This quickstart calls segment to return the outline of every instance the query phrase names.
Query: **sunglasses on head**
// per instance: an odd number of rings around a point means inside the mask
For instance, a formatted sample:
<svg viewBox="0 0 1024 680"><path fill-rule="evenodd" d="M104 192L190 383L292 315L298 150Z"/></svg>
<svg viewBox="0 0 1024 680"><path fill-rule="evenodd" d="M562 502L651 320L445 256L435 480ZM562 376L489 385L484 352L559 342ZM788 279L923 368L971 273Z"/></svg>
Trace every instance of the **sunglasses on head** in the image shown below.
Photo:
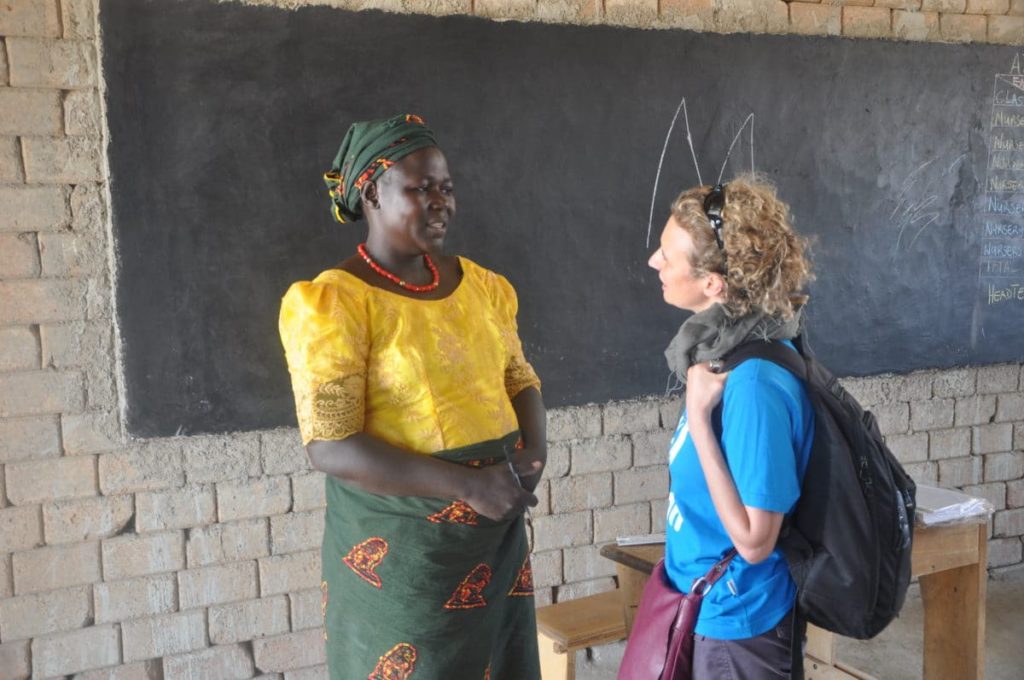
<svg viewBox="0 0 1024 680"><path fill-rule="evenodd" d="M721 184L716 184L707 195L703 202L703 210L708 218L715 236L716 242L720 250L724 253L724 243L721 235L721 231L723 224L722 212L724 208L725 198L725 185Z"/></svg>

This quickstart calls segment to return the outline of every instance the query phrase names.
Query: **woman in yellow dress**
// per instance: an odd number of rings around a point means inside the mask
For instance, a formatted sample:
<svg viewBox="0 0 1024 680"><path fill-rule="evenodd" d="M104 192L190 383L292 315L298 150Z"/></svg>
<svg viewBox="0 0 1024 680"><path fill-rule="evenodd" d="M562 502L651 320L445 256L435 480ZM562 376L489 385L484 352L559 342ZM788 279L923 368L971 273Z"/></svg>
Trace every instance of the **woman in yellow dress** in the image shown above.
<svg viewBox="0 0 1024 680"><path fill-rule="evenodd" d="M463 257L443 255L442 246L455 211L454 183L432 132L418 116L404 115L354 124L346 134L331 171L325 175L335 218L344 223L366 217L369 235L356 254L312 280L293 284L282 301L280 331L292 379L301 436L314 468L326 473L327 507L322 570L328 665L332 679L539 679L532 581L524 519L546 458L545 413L536 374L524 358L516 326L517 298L508 280Z"/></svg>

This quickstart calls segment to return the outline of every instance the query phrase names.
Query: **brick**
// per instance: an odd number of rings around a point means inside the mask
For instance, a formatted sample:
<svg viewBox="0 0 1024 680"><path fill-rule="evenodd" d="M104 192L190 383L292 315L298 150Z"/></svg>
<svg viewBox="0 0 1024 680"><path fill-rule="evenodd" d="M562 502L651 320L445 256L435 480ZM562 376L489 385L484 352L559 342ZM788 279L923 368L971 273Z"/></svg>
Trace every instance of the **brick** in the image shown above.
<svg viewBox="0 0 1024 680"><path fill-rule="evenodd" d="M907 474L918 484L938 485L938 464L934 462L921 462L917 463L908 463L903 466Z"/></svg>
<svg viewBox="0 0 1024 680"><path fill-rule="evenodd" d="M102 273L106 267L106 259L105 242L91 235L85 236L69 233L44 233L39 235L39 250L43 277L68 278L94 276Z"/></svg>
<svg viewBox="0 0 1024 680"><path fill-rule="evenodd" d="M162 660L156 659L94 670L74 675L73 680L164 680Z"/></svg>
<svg viewBox="0 0 1024 680"><path fill-rule="evenodd" d="M995 395L980 395L956 399L955 414L955 426L987 424L994 419L997 401Z"/></svg>
<svg viewBox="0 0 1024 680"><path fill-rule="evenodd" d="M849 37L875 38L890 37L892 25L891 18L891 10L885 8L846 6L842 9L842 35Z"/></svg>
<svg viewBox="0 0 1024 680"><path fill-rule="evenodd" d="M476 15L493 19L530 19L534 9L534 0L476 0L473 6Z"/></svg>
<svg viewBox="0 0 1024 680"><path fill-rule="evenodd" d="M970 396L976 393L977 368L961 368L942 371L934 376L933 385L933 393L936 398ZM940 24L945 18L940 17Z"/></svg>
<svg viewBox="0 0 1024 680"><path fill-rule="evenodd" d="M40 271L40 265L36 237L35 233L12 234L0 234L0 277L10 279L38 277Z"/></svg>
<svg viewBox="0 0 1024 680"><path fill-rule="evenodd" d="M547 479L552 479L566 476L569 472L570 468L571 454L571 442L554 442L548 444L547 459L543 475Z"/></svg>
<svg viewBox="0 0 1024 680"><path fill-rule="evenodd" d="M96 479L96 462L93 457L83 456L81 457L65 457L46 460L9 463L6 470L7 495L10 501L16 505L23 505L72 498L95 496L97 488Z"/></svg>
<svg viewBox="0 0 1024 680"><path fill-rule="evenodd" d="M255 671L252 657L244 645L223 645L195 652L164 658L164 680L190 680L194 678L215 678L219 680L249 680Z"/></svg>
<svg viewBox="0 0 1024 680"><path fill-rule="evenodd" d="M962 14L966 8L967 0L923 0L921 10L924 11L954 13L958 13Z"/></svg>
<svg viewBox="0 0 1024 680"><path fill-rule="evenodd" d="M258 590L256 571L256 563L252 561L244 561L194 569L178 572L179 598L179 605L182 610L255 598Z"/></svg>
<svg viewBox="0 0 1024 680"><path fill-rule="evenodd" d="M39 505L20 507L11 507L0 510L0 553L7 553L39 547L43 542L42 521Z"/></svg>
<svg viewBox="0 0 1024 680"><path fill-rule="evenodd" d="M538 504L531 509L532 516L543 516L551 513L551 501L550 480L544 479L538 483L534 490L534 494L538 500Z"/></svg>
<svg viewBox="0 0 1024 680"><path fill-rule="evenodd" d="M987 37L987 17L980 15L959 15L942 13L940 17L940 32L944 40L956 42L985 42Z"/></svg>
<svg viewBox="0 0 1024 680"><path fill-rule="evenodd" d="M651 500L651 533L661 533L665 532L665 528L667 512L668 499Z"/></svg>
<svg viewBox="0 0 1024 680"><path fill-rule="evenodd" d="M12 86L72 89L92 88L96 86L96 52L94 44L89 41L63 40L50 40L34 38L20 38L8 37L6 41L9 64L10 82Z"/></svg>
<svg viewBox="0 0 1024 680"><path fill-rule="evenodd" d="M181 486L184 480L182 457L179 445L170 441L157 441L124 454L104 454L99 456L99 482L101 491L106 495L149 490L155 490Z"/></svg>
<svg viewBox="0 0 1024 680"><path fill-rule="evenodd" d="M41 356L37 334L29 327L16 326L12 327L0 328L0 372L37 369L41 366ZM5 242L4 235L0 234L0 249L4 248ZM0 258L4 257L0 253Z"/></svg>
<svg viewBox="0 0 1024 680"><path fill-rule="evenodd" d="M991 503L995 510L1002 510L1007 508L1007 484L1000 482L968 486L963 487L962 491L970 496L984 499Z"/></svg>
<svg viewBox="0 0 1024 680"><path fill-rule="evenodd" d="M309 589L295 593L291 593L288 597L290 609L291 630L296 631L320 627L324 625L322 609L322 591L318 589ZM268 600L260 600L260 602L274 601L272 598Z"/></svg>
<svg viewBox="0 0 1024 680"><path fill-rule="evenodd" d="M790 5L790 31L795 34L816 35L840 35L842 27L842 5L814 4L793 1Z"/></svg>
<svg viewBox="0 0 1024 680"><path fill-rule="evenodd" d="M535 518L533 522L534 530L534 550L538 552L559 548L570 547L589 544L593 542L593 522L592 513L588 511L559 514Z"/></svg>
<svg viewBox="0 0 1024 680"><path fill-rule="evenodd" d="M11 36L42 36L55 37L61 34L60 18L56 0L0 0L0 35Z"/></svg>
<svg viewBox="0 0 1024 680"><path fill-rule="evenodd" d="M70 136L84 136L98 138L102 137L102 128L100 120L101 112L99 97L96 90L80 90L69 92L65 95L63 105L63 124L65 133Z"/></svg>
<svg viewBox="0 0 1024 680"><path fill-rule="evenodd" d="M681 416L684 404L681 398L674 397L660 401L660 420L662 428L674 431L677 426Z"/></svg>
<svg viewBox="0 0 1024 680"><path fill-rule="evenodd" d="M24 157L26 180L35 183L67 183L72 184L84 181L97 181L103 179L103 172L101 167L102 147L100 139L81 137L51 138L32 137L23 137L22 142Z"/></svg>
<svg viewBox="0 0 1024 680"><path fill-rule="evenodd" d="M629 437L622 436L608 436L599 438L572 442L571 447L571 470L573 475L578 475L597 472L628 469L632 463L632 443Z"/></svg>
<svg viewBox="0 0 1024 680"><path fill-rule="evenodd" d="M940 485L947 488L957 488L967 485L977 484L984 480L982 472L983 464L982 458L978 456L966 456L968 457L946 459L938 462L938 477Z"/></svg>
<svg viewBox="0 0 1024 680"><path fill-rule="evenodd" d="M1024 452L1016 451L1015 452L993 453L984 456L984 482L990 482L1014 480L1024 476Z"/></svg>
<svg viewBox="0 0 1024 680"><path fill-rule="evenodd" d="M912 430L917 431L950 428L954 423L954 409L955 401L951 399L934 399L926 401L916 401L910 403L910 425Z"/></svg>
<svg viewBox="0 0 1024 680"><path fill-rule="evenodd" d="M53 321L69 321L84 318L85 287L81 280L13 280L0 282L0 297L11 304L5 304L0 313L0 325L31 324Z"/></svg>
<svg viewBox="0 0 1024 680"><path fill-rule="evenodd" d="M117 389L114 383L114 366L112 362L107 362L108 357L104 357L102 361L104 365L96 364L86 367L86 381L87 409L92 410L112 410L118 407Z"/></svg>
<svg viewBox="0 0 1024 680"><path fill-rule="evenodd" d="M283 554L319 548L322 542L324 529L324 512L319 510L302 513L292 513L272 517L270 521L272 554Z"/></svg>
<svg viewBox="0 0 1024 680"><path fill-rule="evenodd" d="M1013 444L1013 448L1019 450L1024 450L1024 423L1014 424Z"/></svg>
<svg viewBox="0 0 1024 680"><path fill-rule="evenodd" d="M306 475L296 475L292 477L293 511L298 512L316 509L322 509L326 507L325 483L325 477L322 473L314 472Z"/></svg>
<svg viewBox="0 0 1024 680"><path fill-rule="evenodd" d="M551 480L551 507L554 514L611 506L613 500L612 489L612 473L598 473Z"/></svg>
<svg viewBox="0 0 1024 680"><path fill-rule="evenodd" d="M994 514L993 536L997 537L1020 536L1024 533L1024 507L1010 510L998 511Z"/></svg>
<svg viewBox="0 0 1024 680"><path fill-rule="evenodd" d="M218 520L222 522L239 519L282 514L288 511L291 505L291 494L289 478L285 476L277 476L246 482L224 482L217 484Z"/></svg>
<svg viewBox="0 0 1024 680"><path fill-rule="evenodd" d="M18 139L12 137L0 138L0 182L16 184L21 184L24 180L22 164L21 148ZM0 68L3 68L2 41L0 41ZM0 72L0 84L4 75Z"/></svg>
<svg viewBox="0 0 1024 680"><path fill-rule="evenodd" d="M31 638L40 635L78 629L92 623L92 599L90 585L61 590L39 593L0 600L0 636L6 641Z"/></svg>
<svg viewBox="0 0 1024 680"><path fill-rule="evenodd" d="M100 583L94 586L94 602L96 623L108 623L174 612L177 608L177 587L175 575L171 573Z"/></svg>
<svg viewBox="0 0 1024 680"><path fill-rule="evenodd" d="M260 456L263 474L274 475L307 471L311 469L308 458L297 430L289 428L260 433Z"/></svg>
<svg viewBox="0 0 1024 680"><path fill-rule="evenodd" d="M13 571L11 563L11 555L0 554L0 598L11 597L14 592L12 575Z"/></svg>
<svg viewBox="0 0 1024 680"><path fill-rule="evenodd" d="M310 667L292 670L288 671L283 674L283 680L329 680L329 675L326 665L319 665ZM263 678L272 678L268 675L259 677Z"/></svg>
<svg viewBox="0 0 1024 680"><path fill-rule="evenodd" d="M136 509L135 528L140 533L160 530L175 529L207 525L215 521L215 500L212 486L186 488L153 492L139 492L136 497Z"/></svg>
<svg viewBox="0 0 1024 680"><path fill-rule="evenodd" d="M585 24L595 22L601 15L603 8L603 0L537 0L537 3L533 20L544 22L566 24ZM705 2L710 0L700 0Z"/></svg>
<svg viewBox="0 0 1024 680"><path fill-rule="evenodd" d="M660 427L659 402L651 399L627 402L617 402L606 404L603 409L603 431L604 435L627 434L644 431L655 430Z"/></svg>
<svg viewBox="0 0 1024 680"><path fill-rule="evenodd" d="M757 33L768 32L780 33L788 31L788 15L786 3L773 1L752 3L748 0L717 0L716 5L716 11L713 25L716 30L722 32L734 32Z"/></svg>
<svg viewBox="0 0 1024 680"><path fill-rule="evenodd" d="M283 671L323 664L326 660L323 633L317 629L268 638L257 639L252 642L257 671L266 672Z"/></svg>
<svg viewBox="0 0 1024 680"><path fill-rule="evenodd" d="M974 453L987 453L1007 451L1012 448L1013 426L1007 423L977 426L972 429L972 449Z"/></svg>
<svg viewBox="0 0 1024 680"><path fill-rule="evenodd" d="M84 388L81 374L73 372L34 371L18 373L0 374L0 417L49 414L53 413L81 411L84 407ZM0 295L4 294L0 285Z"/></svg>
<svg viewBox="0 0 1024 680"><path fill-rule="evenodd" d="M0 135L61 135L63 127L60 92L56 90L34 89L11 87L13 88L0 88Z"/></svg>
<svg viewBox="0 0 1024 680"><path fill-rule="evenodd" d="M882 435L903 434L907 433L910 427L910 405L904 402L889 404L880 404L870 410L875 417Z"/></svg>
<svg viewBox="0 0 1024 680"><path fill-rule="evenodd" d="M93 542L65 546L47 547L13 554L12 561L15 592L20 595L47 591L81 585L91 584L101 580L99 544Z"/></svg>
<svg viewBox="0 0 1024 680"><path fill-rule="evenodd" d="M319 586L321 582L320 575L321 571L320 550L313 550L308 552L262 558L258 560L260 592L261 597L297 591Z"/></svg>
<svg viewBox="0 0 1024 680"><path fill-rule="evenodd" d="M46 416L44 417L10 418L0 420L0 463L7 463L13 461L31 459L52 458L60 455L60 432L57 417Z"/></svg>
<svg viewBox="0 0 1024 680"><path fill-rule="evenodd" d="M127 535L105 540L102 544L104 580L109 581L165 572L182 570L185 566L184 538L180 530L156 534L149 534L141 536Z"/></svg>
<svg viewBox="0 0 1024 680"><path fill-rule="evenodd" d="M27 680L31 674L30 640L7 642L0 644L0 667L8 680Z"/></svg>
<svg viewBox="0 0 1024 680"><path fill-rule="evenodd" d="M668 493L668 475L667 466L656 466L647 468L638 468L614 473L614 500L616 505L622 505L642 501L648 501L660 498L666 497Z"/></svg>
<svg viewBox="0 0 1024 680"><path fill-rule="evenodd" d="M40 335L44 367L57 369L83 367L91 371L95 369L110 372L114 369L110 358L114 355L112 327L109 321L77 321L68 323L40 324ZM120 442L120 432L114 408L108 410L114 417L110 418L112 425L104 428Z"/></svg>
<svg viewBox="0 0 1024 680"><path fill-rule="evenodd" d="M190 483L197 484L260 476L259 438L254 434L213 437L189 437L183 447L186 476Z"/></svg>
<svg viewBox="0 0 1024 680"><path fill-rule="evenodd" d="M1024 0L1010 0L1010 8L1008 14L1018 16L1024 16Z"/></svg>
<svg viewBox="0 0 1024 680"><path fill-rule="evenodd" d="M1022 544L1020 538L1014 537L1013 538L995 539L988 540L988 567L998 567L1012 565L1020 563L1022 559Z"/></svg>
<svg viewBox="0 0 1024 680"><path fill-rule="evenodd" d="M188 566L192 567L257 558L269 555L268 522L265 517L237 522L221 524L190 530L187 546Z"/></svg>
<svg viewBox="0 0 1024 680"><path fill-rule="evenodd" d="M210 639L213 644L222 644L247 641L255 639L289 632L289 612L288 599L283 595L270 598L258 599L211 607L208 614ZM320 592L318 588L315 592L317 597L316 608L317 618L319 624Z"/></svg>
<svg viewBox="0 0 1024 680"><path fill-rule="evenodd" d="M1010 4L1009 0L967 0L965 11L966 14L991 14L1002 15L1008 12Z"/></svg>
<svg viewBox="0 0 1024 680"><path fill-rule="evenodd" d="M128 662L189 652L206 647L205 610L193 610L179 613L148 618L125 621L121 625L124 660Z"/></svg>
<svg viewBox="0 0 1024 680"><path fill-rule="evenodd" d="M633 465L640 467L665 464L667 460L667 450L673 434L671 430L660 430L653 432L638 433L631 435L633 446Z"/></svg>
<svg viewBox="0 0 1024 680"><path fill-rule="evenodd" d="M547 439L551 442L572 439L591 438L601 436L601 412L599 406L584 406L580 407L569 407L561 409L552 409L547 412Z"/></svg>
<svg viewBox="0 0 1024 680"><path fill-rule="evenodd" d="M1019 382L1020 367L1015 364L1003 364L993 366L979 367L977 377L977 393L982 394L995 394L1013 392L1017 391Z"/></svg>
<svg viewBox="0 0 1024 680"><path fill-rule="evenodd" d="M72 673L115 665L121 661L118 630L116 626L95 626L76 631L44 637L37 637L32 641L31 650L34 677L47 677L68 675Z"/></svg>
<svg viewBox="0 0 1024 680"><path fill-rule="evenodd" d="M70 202L73 232L84 234L106 234L106 210L105 199L101 190L101 185L93 183L83 183L75 186L71 191Z"/></svg>
<svg viewBox="0 0 1024 680"><path fill-rule="evenodd" d="M1024 507L1024 480L1015 480L1007 483L1007 487L1006 506L1010 508Z"/></svg>
<svg viewBox="0 0 1024 680"><path fill-rule="evenodd" d="M563 550L551 550L550 551L538 552L530 556L534 579L535 588L541 588L563 584Z"/></svg>
<svg viewBox="0 0 1024 680"><path fill-rule="evenodd" d="M540 588L535 586L534 593L534 599L535 607L541 607L549 605L554 602L554 597L553 588L549 587Z"/></svg>
<svg viewBox="0 0 1024 680"><path fill-rule="evenodd" d="M64 188L29 186L0 186L0 205L4 205L4 210L0 212L0 231L17 231L55 230L67 225L71 216ZM7 300L14 299L10 297L3 297Z"/></svg>
<svg viewBox="0 0 1024 680"><path fill-rule="evenodd" d="M95 38L95 7L94 0L61 0L61 13L65 38Z"/></svg>
<svg viewBox="0 0 1024 680"><path fill-rule="evenodd" d="M970 455L971 451L972 431L968 428L947 429L929 432L929 459L936 460Z"/></svg>
<svg viewBox="0 0 1024 680"><path fill-rule="evenodd" d="M61 427L65 453L69 455L76 455L97 453L114 450L121 445L120 426L117 412L92 412L79 414L69 414L61 417Z"/></svg>
<svg viewBox="0 0 1024 680"><path fill-rule="evenodd" d="M565 580L569 582L586 581L615 575L615 563L599 554L600 546L593 545L568 548L564 549L564 558Z"/></svg>
<svg viewBox="0 0 1024 680"><path fill-rule="evenodd" d="M988 16L988 38L990 42L1019 45L1024 43L1024 16Z"/></svg>
<svg viewBox="0 0 1024 680"><path fill-rule="evenodd" d="M1017 393L1015 394L1003 394L998 396L997 408L995 418L996 422L1019 421L1024 421L1024 393Z"/></svg>
<svg viewBox="0 0 1024 680"><path fill-rule="evenodd" d="M0 85L8 85L8 76L9 70L7 61L5 44L4 40L0 37Z"/></svg>
<svg viewBox="0 0 1024 680"><path fill-rule="evenodd" d="M885 7L893 9L908 10L917 12L921 9L922 0L874 0L874 6L879 7Z"/></svg>
<svg viewBox="0 0 1024 680"><path fill-rule="evenodd" d="M599 579L574 583L569 583L558 587L556 598L558 602L568 601L597 594L614 590L616 587L615 581L610 577L604 577Z"/></svg>

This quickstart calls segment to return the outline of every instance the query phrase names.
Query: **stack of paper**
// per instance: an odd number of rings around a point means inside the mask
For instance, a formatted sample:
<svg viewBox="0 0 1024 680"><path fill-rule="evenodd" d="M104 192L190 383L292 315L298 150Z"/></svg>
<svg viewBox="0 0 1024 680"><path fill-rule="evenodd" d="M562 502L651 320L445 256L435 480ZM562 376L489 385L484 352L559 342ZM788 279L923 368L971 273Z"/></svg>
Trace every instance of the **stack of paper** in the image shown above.
<svg viewBox="0 0 1024 680"><path fill-rule="evenodd" d="M917 506L916 513L916 524L926 526L944 523L952 523L986 518L994 512L993 505L988 500L970 496L959 491L918 484L916 495Z"/></svg>

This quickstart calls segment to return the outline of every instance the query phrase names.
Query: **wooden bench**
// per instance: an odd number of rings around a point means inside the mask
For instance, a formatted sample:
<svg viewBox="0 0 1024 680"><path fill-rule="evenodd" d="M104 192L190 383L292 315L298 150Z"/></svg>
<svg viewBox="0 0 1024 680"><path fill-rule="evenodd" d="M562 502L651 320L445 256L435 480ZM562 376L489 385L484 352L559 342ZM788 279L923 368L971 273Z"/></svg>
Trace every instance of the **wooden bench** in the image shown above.
<svg viewBox="0 0 1024 680"><path fill-rule="evenodd" d="M542 680L575 680L575 654L577 650L618 641L625 639L626 633L621 594L615 590L541 607L536 611Z"/></svg>

